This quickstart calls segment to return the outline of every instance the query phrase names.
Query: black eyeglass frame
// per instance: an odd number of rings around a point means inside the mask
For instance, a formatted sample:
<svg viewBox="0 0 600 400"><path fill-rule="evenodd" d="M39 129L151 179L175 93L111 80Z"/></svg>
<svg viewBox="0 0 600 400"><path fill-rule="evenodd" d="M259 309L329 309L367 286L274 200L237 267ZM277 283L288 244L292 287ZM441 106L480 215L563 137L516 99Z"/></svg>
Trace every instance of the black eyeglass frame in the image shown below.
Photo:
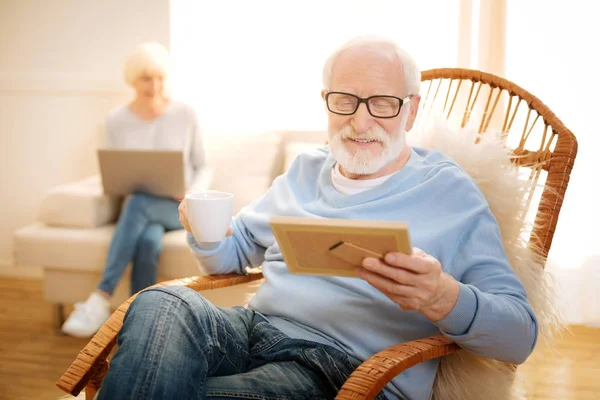
<svg viewBox="0 0 600 400"><path fill-rule="evenodd" d="M334 114L343 115L347 116L355 114L359 107L361 103L365 103L367 109L370 115L376 118L380 118L385 119L394 118L398 116L402 107L406 101L410 101L412 95L408 95L404 98L400 98L395 96L387 95L374 95L366 98L362 98L356 95L349 93L343 92L334 91L325 93L325 102L328 110ZM399 106L397 111L394 115L390 116L380 116L373 114L370 108L369 104L369 100L375 98L391 98L395 99L399 101ZM350 96L358 100L355 109L351 112L344 113L332 110L330 107L328 99L331 94L337 94Z"/></svg>

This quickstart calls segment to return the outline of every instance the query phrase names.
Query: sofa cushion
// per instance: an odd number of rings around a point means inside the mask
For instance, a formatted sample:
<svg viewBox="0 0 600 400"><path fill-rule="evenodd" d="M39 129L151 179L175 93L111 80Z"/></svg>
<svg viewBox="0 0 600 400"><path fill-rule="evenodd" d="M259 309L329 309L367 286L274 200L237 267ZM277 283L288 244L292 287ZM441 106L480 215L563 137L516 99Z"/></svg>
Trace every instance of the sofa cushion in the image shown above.
<svg viewBox="0 0 600 400"><path fill-rule="evenodd" d="M212 189L227 192L233 193L235 197L234 202L234 213L236 213L244 206L261 197L270 186L274 177L274 169L281 155L280 146L282 136L274 132L243 134L236 132L213 132L206 139L207 164L213 171Z"/></svg>
<svg viewBox="0 0 600 400"><path fill-rule="evenodd" d="M284 171L288 170L295 159L301 154L307 152L316 148L324 146L324 143L296 142L290 142L285 145L284 162Z"/></svg>
<svg viewBox="0 0 600 400"><path fill-rule="evenodd" d="M57 226L83 228L95 228L114 221L119 211L120 199L104 195L100 176L93 176L86 179L52 188L42 200L38 220L50 226Z"/></svg>
<svg viewBox="0 0 600 400"><path fill-rule="evenodd" d="M114 229L114 225L106 225L101 227L88 229L79 229L59 227L50 227L40 223L35 223L18 230L15 234L14 245L16 263L20 265L59 267L64 270L74 270L103 271L107 253ZM184 229L166 233L163 238L163 250L159 262L159 276L165 279L170 279L196 275L200 274L197 264L186 243Z"/></svg>

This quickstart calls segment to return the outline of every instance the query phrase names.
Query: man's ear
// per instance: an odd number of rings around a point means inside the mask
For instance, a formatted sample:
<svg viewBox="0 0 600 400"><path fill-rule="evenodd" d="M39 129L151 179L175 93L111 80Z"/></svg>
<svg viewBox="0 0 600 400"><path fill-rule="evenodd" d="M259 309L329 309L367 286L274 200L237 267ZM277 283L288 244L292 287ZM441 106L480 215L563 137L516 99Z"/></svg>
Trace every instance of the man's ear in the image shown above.
<svg viewBox="0 0 600 400"><path fill-rule="evenodd" d="M326 89L322 89L321 94L321 98L322 96L323 101L325 101L325 96L327 92ZM325 143L325 145L328 145L328 140L326 140Z"/></svg>
<svg viewBox="0 0 600 400"><path fill-rule="evenodd" d="M421 96L418 94L411 97L409 102L410 106L410 112L406 125L405 129L406 131L410 131L411 130L416 119L417 114L419 107Z"/></svg>

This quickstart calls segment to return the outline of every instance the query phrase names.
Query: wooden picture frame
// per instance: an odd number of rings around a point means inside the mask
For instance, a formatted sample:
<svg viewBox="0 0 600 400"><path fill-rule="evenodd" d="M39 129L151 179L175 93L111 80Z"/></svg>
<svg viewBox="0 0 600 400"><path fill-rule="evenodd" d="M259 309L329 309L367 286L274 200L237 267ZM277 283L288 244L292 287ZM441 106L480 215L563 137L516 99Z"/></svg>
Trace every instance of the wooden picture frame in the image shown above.
<svg viewBox="0 0 600 400"><path fill-rule="evenodd" d="M412 249L408 227L406 222L372 221L360 220L290 217L277 216L270 219L270 224L275 237L279 245L285 261L290 272L299 274L356 277L356 268L361 265L363 259L367 257L382 258L387 252L400 252L411 255Z"/></svg>

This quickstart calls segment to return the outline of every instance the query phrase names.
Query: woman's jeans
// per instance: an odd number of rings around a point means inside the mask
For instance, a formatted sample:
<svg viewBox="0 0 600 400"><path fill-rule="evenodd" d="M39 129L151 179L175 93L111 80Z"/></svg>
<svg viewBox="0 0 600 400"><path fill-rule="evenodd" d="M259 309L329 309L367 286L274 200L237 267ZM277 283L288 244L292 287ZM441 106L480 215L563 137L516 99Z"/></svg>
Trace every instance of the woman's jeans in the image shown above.
<svg viewBox="0 0 600 400"><path fill-rule="evenodd" d="M253 311L242 307L224 308L216 307L198 293L186 287L160 287L146 290L139 294L126 313L123 325L118 337L118 350L112 360L110 368L99 393L99 399L304 399L333 399L354 368L346 354L332 347L309 341L290 338Z"/></svg>
<svg viewBox="0 0 600 400"><path fill-rule="evenodd" d="M128 264L132 261L131 286L131 293L133 294L155 283L157 279L158 260L162 250L162 237L165 232L182 228L179 218L178 208L179 202L174 199L143 194L134 194L126 204L119 218L110 246L102 280L97 289L112 295Z"/></svg>

